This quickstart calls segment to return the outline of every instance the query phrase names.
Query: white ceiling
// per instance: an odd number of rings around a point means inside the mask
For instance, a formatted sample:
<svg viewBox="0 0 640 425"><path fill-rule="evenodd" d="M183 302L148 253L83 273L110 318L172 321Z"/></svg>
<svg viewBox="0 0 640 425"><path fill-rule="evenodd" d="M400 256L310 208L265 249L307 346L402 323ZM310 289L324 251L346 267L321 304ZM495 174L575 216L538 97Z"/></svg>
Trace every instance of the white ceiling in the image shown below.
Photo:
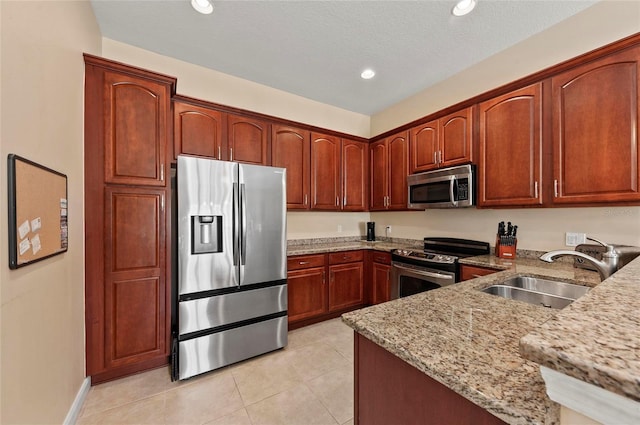
<svg viewBox="0 0 640 425"><path fill-rule="evenodd" d="M473 65L593 5L597 0L479 0L476 9L469 15L457 18L450 14L455 0L389 1L313 1L309 0L215 1L212 15L201 15L193 10L188 0L91 0L103 36L108 38L355 112L372 115ZM367 66L378 72L372 80L361 80L360 73Z"/></svg>

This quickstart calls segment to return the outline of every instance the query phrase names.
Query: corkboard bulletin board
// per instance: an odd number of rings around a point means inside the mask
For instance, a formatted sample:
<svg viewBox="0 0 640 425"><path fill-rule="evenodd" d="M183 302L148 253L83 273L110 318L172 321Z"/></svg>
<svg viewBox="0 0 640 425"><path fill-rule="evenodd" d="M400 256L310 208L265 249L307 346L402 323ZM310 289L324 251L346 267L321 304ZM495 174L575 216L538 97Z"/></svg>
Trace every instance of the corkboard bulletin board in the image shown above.
<svg viewBox="0 0 640 425"><path fill-rule="evenodd" d="M9 269L15 269L67 251L68 239L67 177L63 174L11 153L7 158L8 166L8 187L9 247Z"/></svg>

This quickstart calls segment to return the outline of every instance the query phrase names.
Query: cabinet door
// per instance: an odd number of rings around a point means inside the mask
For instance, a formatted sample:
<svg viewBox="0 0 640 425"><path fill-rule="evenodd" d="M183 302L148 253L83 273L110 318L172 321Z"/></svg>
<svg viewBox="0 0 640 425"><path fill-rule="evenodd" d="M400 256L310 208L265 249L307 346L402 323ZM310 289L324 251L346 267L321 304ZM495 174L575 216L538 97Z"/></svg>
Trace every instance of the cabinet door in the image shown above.
<svg viewBox="0 0 640 425"><path fill-rule="evenodd" d="M439 144L441 153L440 158L441 162L438 166L443 167L469 163L472 159L472 108L470 107L451 114L440 119L440 133Z"/></svg>
<svg viewBox="0 0 640 425"><path fill-rule="evenodd" d="M103 80L104 116L105 182L136 185L165 186L165 176L166 148L168 144L167 126L168 114L170 110L170 91L167 85L115 72L105 71Z"/></svg>
<svg viewBox="0 0 640 425"><path fill-rule="evenodd" d="M387 206L388 182L388 152L385 140L381 140L370 145L370 211L381 210L385 210Z"/></svg>
<svg viewBox="0 0 640 425"><path fill-rule="evenodd" d="M180 154L197 155L217 159L223 159L222 153L227 151L222 145L222 135L223 113L215 110L180 102L174 101L174 159Z"/></svg>
<svg viewBox="0 0 640 425"><path fill-rule="evenodd" d="M388 179L389 183L389 192L387 204L387 209L394 210L407 210L407 201L408 191L407 187L408 165L408 131L388 138L389 166L388 171L389 175Z"/></svg>
<svg viewBox="0 0 640 425"><path fill-rule="evenodd" d="M108 369L168 356L168 338L167 319L169 315L166 280L164 271L166 254L165 239L166 217L165 208L165 190L116 187L105 188L105 275L104 298L104 367ZM88 371L89 375L99 371Z"/></svg>
<svg viewBox="0 0 640 425"><path fill-rule="evenodd" d="M363 285L364 281L363 277L364 269L363 262L352 263L329 266L329 273L330 277L329 284L329 312L337 311L362 304L364 300L364 296Z"/></svg>
<svg viewBox="0 0 640 425"><path fill-rule="evenodd" d="M638 148L640 83L639 61L640 47L636 47L575 68L552 78L553 114L554 203L575 203L633 201L640 199L640 152Z"/></svg>
<svg viewBox="0 0 640 425"><path fill-rule="evenodd" d="M368 144L361 142L342 139L342 209L346 211L367 211L367 197L368 193L367 189L368 175Z"/></svg>
<svg viewBox="0 0 640 425"><path fill-rule="evenodd" d="M316 268L302 269L288 272L288 319L289 323L321 315L327 312L327 301L326 274L325 267L314 267Z"/></svg>
<svg viewBox="0 0 640 425"><path fill-rule="evenodd" d="M372 281L372 304L376 304L388 301L390 300L390 276L391 266L374 262L372 264L372 273L371 277Z"/></svg>
<svg viewBox="0 0 640 425"><path fill-rule="evenodd" d="M482 103L479 107L480 121L480 130L478 172L478 202L479 206L503 206L542 205L542 189L541 184L542 162L541 82Z"/></svg>
<svg viewBox="0 0 640 425"><path fill-rule="evenodd" d="M499 272L500 270L490 268L460 264L460 280L463 281L472 279Z"/></svg>
<svg viewBox="0 0 640 425"><path fill-rule="evenodd" d="M338 210L340 203L340 139L336 137L324 135L316 133L312 133L311 148L311 191L312 195L311 204L311 209L320 210Z"/></svg>
<svg viewBox="0 0 640 425"><path fill-rule="evenodd" d="M227 134L229 149L228 159L232 161L258 165L270 165L269 148L269 124L260 120L229 114L227 120Z"/></svg>
<svg viewBox="0 0 640 425"><path fill-rule="evenodd" d="M426 171L434 169L438 167L438 119L413 128L410 133L411 138L410 159L410 172L414 173Z"/></svg>
<svg viewBox="0 0 640 425"><path fill-rule="evenodd" d="M306 130L280 125L272 125L272 166L287 168L287 209L309 209L310 175L310 132Z"/></svg>

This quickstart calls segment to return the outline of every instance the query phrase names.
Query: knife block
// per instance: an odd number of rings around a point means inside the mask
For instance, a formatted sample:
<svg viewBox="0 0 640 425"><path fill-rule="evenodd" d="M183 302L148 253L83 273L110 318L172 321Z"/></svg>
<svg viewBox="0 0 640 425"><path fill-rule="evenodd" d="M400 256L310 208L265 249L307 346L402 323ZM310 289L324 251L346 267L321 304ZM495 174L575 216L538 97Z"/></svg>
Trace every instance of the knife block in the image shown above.
<svg viewBox="0 0 640 425"><path fill-rule="evenodd" d="M514 245L501 245L499 236L496 237L495 251L495 255L500 258L511 259L515 259L516 255L517 239L515 239Z"/></svg>

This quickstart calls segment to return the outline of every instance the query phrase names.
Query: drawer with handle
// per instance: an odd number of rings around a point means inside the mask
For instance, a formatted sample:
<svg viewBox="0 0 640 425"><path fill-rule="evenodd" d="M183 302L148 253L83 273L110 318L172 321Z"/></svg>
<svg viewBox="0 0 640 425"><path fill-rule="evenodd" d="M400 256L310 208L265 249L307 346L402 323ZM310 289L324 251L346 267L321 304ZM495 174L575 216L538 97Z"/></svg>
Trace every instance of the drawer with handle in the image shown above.
<svg viewBox="0 0 640 425"><path fill-rule="evenodd" d="M382 252L373 252L371 255L371 260L376 263L391 265L391 257L390 253Z"/></svg>
<svg viewBox="0 0 640 425"><path fill-rule="evenodd" d="M329 263L330 265L347 263L352 262L363 261L364 256L362 250L356 250L354 251L347 251L332 253L329 254Z"/></svg>
<svg viewBox="0 0 640 425"><path fill-rule="evenodd" d="M287 267L289 271L309 268L316 267L320 267L325 266L325 254L315 254L313 255L305 255L290 257L287 260Z"/></svg>

